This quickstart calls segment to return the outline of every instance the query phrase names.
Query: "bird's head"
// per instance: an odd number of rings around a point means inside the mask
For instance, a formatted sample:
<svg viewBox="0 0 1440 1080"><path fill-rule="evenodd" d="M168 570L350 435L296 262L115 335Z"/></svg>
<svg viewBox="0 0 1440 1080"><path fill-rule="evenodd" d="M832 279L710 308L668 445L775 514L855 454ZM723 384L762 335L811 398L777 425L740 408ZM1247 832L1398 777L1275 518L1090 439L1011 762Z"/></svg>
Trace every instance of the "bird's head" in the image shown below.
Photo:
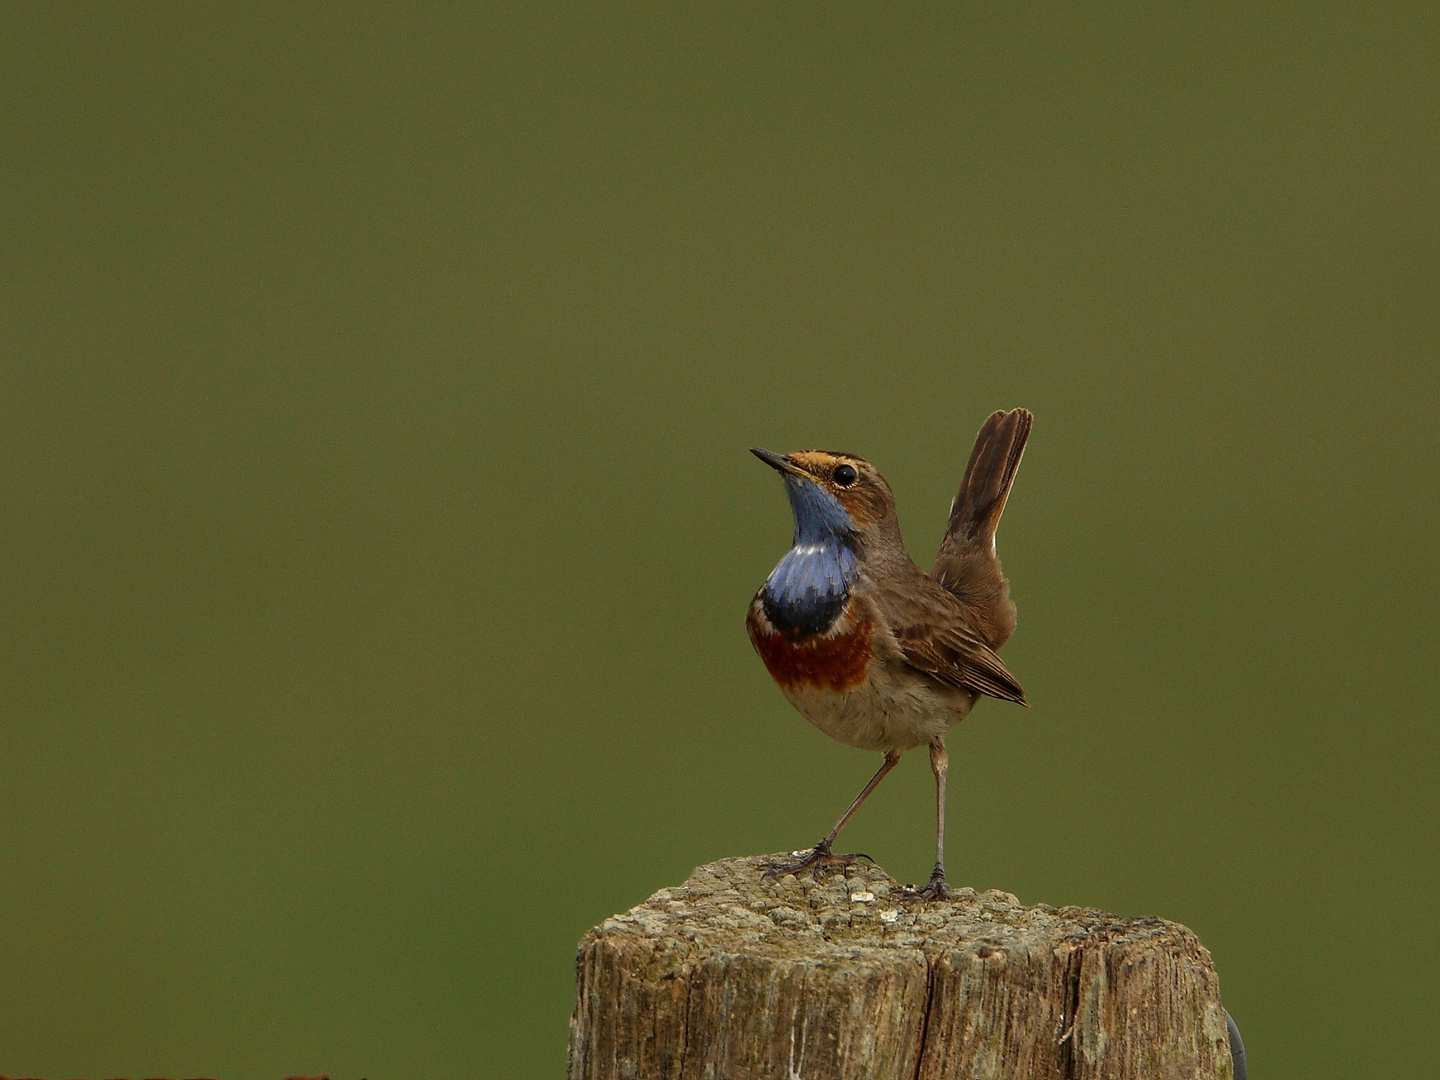
<svg viewBox="0 0 1440 1080"><path fill-rule="evenodd" d="M875 547L877 542L899 537L894 498L888 483L872 465L856 455L832 451L808 450L782 455L759 448L751 448L751 452L782 475L795 520L795 544L820 543L832 537L866 548Z"/></svg>

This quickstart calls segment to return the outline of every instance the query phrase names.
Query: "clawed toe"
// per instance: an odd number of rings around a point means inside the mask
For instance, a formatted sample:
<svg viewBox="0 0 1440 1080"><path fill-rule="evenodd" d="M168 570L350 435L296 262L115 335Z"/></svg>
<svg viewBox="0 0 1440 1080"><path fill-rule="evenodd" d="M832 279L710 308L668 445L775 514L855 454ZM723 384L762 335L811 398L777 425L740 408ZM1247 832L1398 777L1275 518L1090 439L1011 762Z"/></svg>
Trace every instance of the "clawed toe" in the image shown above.
<svg viewBox="0 0 1440 1080"><path fill-rule="evenodd" d="M842 868L849 866L859 859L874 861L869 855L860 852L837 854L832 852L828 844L823 841L808 852L794 854L800 855L797 861L769 865L762 876L765 881L774 881L788 875L796 875L808 869L817 880L827 868L838 866Z"/></svg>
<svg viewBox="0 0 1440 1080"><path fill-rule="evenodd" d="M924 901L945 900L950 898L951 894L945 879L943 870L937 869L926 886L918 888L910 885L905 886L900 892L899 899L903 901Z"/></svg>

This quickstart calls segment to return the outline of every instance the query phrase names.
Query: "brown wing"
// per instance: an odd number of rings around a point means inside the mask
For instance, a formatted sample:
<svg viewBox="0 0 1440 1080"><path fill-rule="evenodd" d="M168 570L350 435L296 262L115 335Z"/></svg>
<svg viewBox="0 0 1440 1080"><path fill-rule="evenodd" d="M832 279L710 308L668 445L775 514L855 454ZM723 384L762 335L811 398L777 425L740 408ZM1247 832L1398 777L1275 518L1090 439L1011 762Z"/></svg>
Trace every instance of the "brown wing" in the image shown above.
<svg viewBox="0 0 1440 1080"><path fill-rule="evenodd" d="M917 571L905 588L885 591L882 602L884 620L894 636L906 662L940 682L953 687L974 690L1000 699L1028 705L1023 689L998 656L969 624L957 599L937 583Z"/></svg>

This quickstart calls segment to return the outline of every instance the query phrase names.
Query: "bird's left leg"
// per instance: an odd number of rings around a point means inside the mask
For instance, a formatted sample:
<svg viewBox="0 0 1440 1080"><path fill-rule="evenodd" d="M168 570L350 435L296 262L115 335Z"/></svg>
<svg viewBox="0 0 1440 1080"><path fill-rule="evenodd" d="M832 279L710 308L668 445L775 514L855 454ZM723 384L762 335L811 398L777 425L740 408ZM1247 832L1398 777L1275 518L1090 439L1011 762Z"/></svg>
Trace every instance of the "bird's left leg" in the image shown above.
<svg viewBox="0 0 1440 1080"><path fill-rule="evenodd" d="M863 853L834 854L830 846L849 819L898 761L900 756L898 752L891 751L886 753L883 763L874 775L831 829L814 848L806 852L794 853L801 856L797 862L769 866L763 875L768 881L807 869L817 878L826 866L838 864L844 866L852 863L858 858L871 859Z"/></svg>
<svg viewBox="0 0 1440 1080"><path fill-rule="evenodd" d="M924 900L947 899L950 894L945 878L944 863L944 848L946 781L948 769L948 756L942 737L931 741L930 754L932 769L936 779L937 801L936 860L930 882L922 888L906 887L901 894L901 898L907 900Z"/></svg>

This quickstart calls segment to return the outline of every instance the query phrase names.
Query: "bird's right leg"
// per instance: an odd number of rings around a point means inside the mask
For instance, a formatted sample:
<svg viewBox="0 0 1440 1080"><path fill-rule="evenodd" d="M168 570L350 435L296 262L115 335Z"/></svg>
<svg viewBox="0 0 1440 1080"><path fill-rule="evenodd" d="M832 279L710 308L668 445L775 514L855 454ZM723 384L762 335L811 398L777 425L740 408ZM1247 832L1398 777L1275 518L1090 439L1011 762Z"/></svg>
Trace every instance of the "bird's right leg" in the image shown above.
<svg viewBox="0 0 1440 1080"><path fill-rule="evenodd" d="M942 738L931 743L930 750L932 769L936 780L937 804L936 860L930 881L927 885L918 889L907 885L901 892L901 900L940 900L949 899L951 894L945 879L944 860L945 805L946 797L946 779L948 771L948 755Z"/></svg>
<svg viewBox="0 0 1440 1080"><path fill-rule="evenodd" d="M871 859L868 855L861 853L836 854L831 851L831 845L849 819L899 760L900 752L888 751L885 756L883 763L836 823L814 848L802 854L796 862L773 865L767 868L764 878L770 880L809 869L817 879L825 866L839 864L843 866L851 864L858 858Z"/></svg>

